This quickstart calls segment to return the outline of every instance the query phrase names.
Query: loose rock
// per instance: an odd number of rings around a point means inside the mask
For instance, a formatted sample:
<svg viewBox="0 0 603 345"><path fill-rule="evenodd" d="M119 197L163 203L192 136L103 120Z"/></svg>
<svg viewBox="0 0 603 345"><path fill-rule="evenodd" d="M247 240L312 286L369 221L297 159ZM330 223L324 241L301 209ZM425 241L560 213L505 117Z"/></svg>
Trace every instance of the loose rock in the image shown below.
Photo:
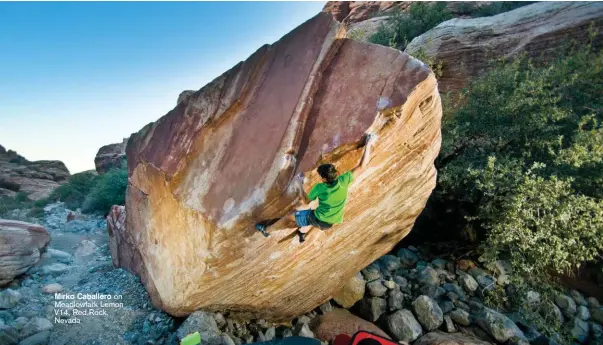
<svg viewBox="0 0 603 345"><path fill-rule="evenodd" d="M456 329L452 320L450 317L451 316L446 315L445 317L444 315L444 327L445 331L449 333L456 332Z"/></svg>
<svg viewBox="0 0 603 345"><path fill-rule="evenodd" d="M555 302L559 308L560 308L564 315L570 317L576 314L577 310L577 307L574 300L570 297L566 295L560 294L558 294L555 298Z"/></svg>
<svg viewBox="0 0 603 345"><path fill-rule="evenodd" d="M384 256L383 256L378 260L381 267L386 271L392 272L400 268L401 267L401 263L399 258L393 255L386 255Z"/></svg>
<svg viewBox="0 0 603 345"><path fill-rule="evenodd" d="M419 260L419 257L412 251L408 249L404 248L401 248L397 253L397 255L400 259L401 264L406 267L408 268L412 268L416 265Z"/></svg>
<svg viewBox="0 0 603 345"><path fill-rule="evenodd" d="M333 298L338 304L345 308L350 308L357 302L362 299L365 293L366 281L361 277L363 276L359 274L349 279L339 292L334 295Z"/></svg>
<svg viewBox="0 0 603 345"><path fill-rule="evenodd" d="M61 292L63 289L62 285L61 285L57 283L46 284L42 289L43 291L44 292L48 294L53 294L59 292Z"/></svg>
<svg viewBox="0 0 603 345"><path fill-rule="evenodd" d="M503 343L515 336L525 339L525 336L521 330L516 326L514 322L507 317L491 309L484 307L482 311L476 316L476 323L490 335L499 342Z"/></svg>
<svg viewBox="0 0 603 345"><path fill-rule="evenodd" d="M579 292L576 290L571 290L570 293L570 295L574 301L575 301L578 306L587 306L587 302L583 295Z"/></svg>
<svg viewBox="0 0 603 345"><path fill-rule="evenodd" d="M66 265L61 263L54 263L56 264L47 265L42 267L40 271L40 274L45 275L57 276L62 274L69 270L69 266Z"/></svg>
<svg viewBox="0 0 603 345"><path fill-rule="evenodd" d="M370 295L374 297L380 297L384 296L387 291L387 289L382 283L380 280L374 280L376 281L369 282L367 285L368 290Z"/></svg>
<svg viewBox="0 0 603 345"><path fill-rule="evenodd" d="M404 295L401 291L397 290L390 290L388 293L388 299L387 299L389 311L393 311L403 309Z"/></svg>
<svg viewBox="0 0 603 345"><path fill-rule="evenodd" d="M20 342L19 341L19 345L44 345L48 344L50 336L50 331L45 331L38 333L28 337Z"/></svg>
<svg viewBox="0 0 603 345"><path fill-rule="evenodd" d="M417 279L418 282L422 285L439 285L440 282L439 277L437 273L432 267L428 266L426 266L418 272Z"/></svg>
<svg viewBox="0 0 603 345"><path fill-rule="evenodd" d="M599 308L600 306L599 301L594 297L589 297L587 301L588 305L588 307L592 309L595 308Z"/></svg>
<svg viewBox="0 0 603 345"><path fill-rule="evenodd" d="M52 322L45 318L37 317L32 317L23 327L20 331L20 338L26 338L34 334L48 330L53 328Z"/></svg>
<svg viewBox="0 0 603 345"><path fill-rule="evenodd" d="M590 313L588 309L585 306L581 305L577 308L577 313L576 317L582 320L586 321L590 319Z"/></svg>
<svg viewBox="0 0 603 345"><path fill-rule="evenodd" d="M362 316L372 322L375 322L382 314L386 312L387 307L387 303L385 299L376 297L368 298L362 299L359 303L359 309Z"/></svg>
<svg viewBox="0 0 603 345"><path fill-rule="evenodd" d="M22 296L20 292L12 289L6 289L0 292L0 309L8 309L12 308L21 300Z"/></svg>
<svg viewBox="0 0 603 345"><path fill-rule="evenodd" d="M581 343L585 343L588 337L589 333L589 325L587 322L577 318L574 318L572 322L571 327L570 333L574 339Z"/></svg>
<svg viewBox="0 0 603 345"><path fill-rule="evenodd" d="M414 316L411 311L404 309L387 316L386 321L387 326L390 332L394 337L395 339L400 341L411 342L415 340L422 334L422 330L421 326Z"/></svg>
<svg viewBox="0 0 603 345"><path fill-rule="evenodd" d="M420 323L426 330L430 331L438 328L442 324L443 320L443 315L442 311L438 305L433 299L428 296L422 295L417 298L412 304L417 318Z"/></svg>
<svg viewBox="0 0 603 345"><path fill-rule="evenodd" d="M458 280L460 284L466 291L471 293L475 291L479 287L478 283L472 276L468 274L462 273L463 274L459 274Z"/></svg>
<svg viewBox="0 0 603 345"><path fill-rule="evenodd" d="M456 309L450 313L450 318L456 323L463 326L469 326L471 323L470 315L467 311L460 309Z"/></svg>

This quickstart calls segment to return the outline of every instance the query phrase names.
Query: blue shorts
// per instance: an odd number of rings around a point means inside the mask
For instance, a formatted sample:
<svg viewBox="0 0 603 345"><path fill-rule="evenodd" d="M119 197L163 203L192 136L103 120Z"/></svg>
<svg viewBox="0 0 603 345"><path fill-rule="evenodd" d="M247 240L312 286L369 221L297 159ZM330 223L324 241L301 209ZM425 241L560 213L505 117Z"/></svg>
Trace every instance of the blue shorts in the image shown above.
<svg viewBox="0 0 603 345"><path fill-rule="evenodd" d="M295 212L296 223L298 227L311 226L319 228L322 230L330 229L333 225L322 221L317 219L312 208L307 210L299 210Z"/></svg>

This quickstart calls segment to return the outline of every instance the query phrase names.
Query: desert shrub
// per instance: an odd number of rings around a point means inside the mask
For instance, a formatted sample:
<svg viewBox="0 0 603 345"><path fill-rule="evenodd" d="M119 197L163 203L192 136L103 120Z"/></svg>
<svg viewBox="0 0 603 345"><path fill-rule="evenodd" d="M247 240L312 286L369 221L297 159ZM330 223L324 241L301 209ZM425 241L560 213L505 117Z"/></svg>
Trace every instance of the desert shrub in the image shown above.
<svg viewBox="0 0 603 345"><path fill-rule="evenodd" d="M55 189L51 194L42 204L45 204L51 202L60 201L64 202L67 208L72 209L81 208L87 196L95 185L98 177L94 174L89 172L83 172L72 175L67 183L63 184Z"/></svg>
<svg viewBox="0 0 603 345"><path fill-rule="evenodd" d="M531 4L536 3L529 1L499 1L497 2L492 2L484 6L472 6L465 11L463 11L467 13L464 13L474 18L491 16L506 12Z"/></svg>
<svg viewBox="0 0 603 345"><path fill-rule="evenodd" d="M87 213L100 212L104 213L108 211L112 205L124 205L128 178L127 169L123 168L114 169L104 174L99 176L95 185L85 199L82 210Z"/></svg>
<svg viewBox="0 0 603 345"><path fill-rule="evenodd" d="M19 192L20 188L20 185L16 183L4 179L0 179L0 188L2 188L10 190L15 192Z"/></svg>
<svg viewBox="0 0 603 345"><path fill-rule="evenodd" d="M411 5L407 12L396 11L388 18L387 22L379 27L378 31L369 38L369 42L386 46L401 50L404 50L410 41L441 23L452 18L452 14L448 9L446 3L442 2L429 3L425 2L416 2Z"/></svg>
<svg viewBox="0 0 603 345"><path fill-rule="evenodd" d="M596 260L603 249L603 113L603 51L595 51L588 43L570 49L560 58L544 66L536 66L524 57L500 65L473 83L456 98L447 100L444 109L442 151L436 163L439 169L439 180L432 207L439 222L444 223L454 220L460 229L467 226L476 229L482 241L483 260L505 259L512 263L516 273L543 276L548 272L566 273L586 262Z"/></svg>
<svg viewBox="0 0 603 345"><path fill-rule="evenodd" d="M32 202L28 197L27 193L23 192L19 192L13 197L8 197L0 198L0 216L4 216L8 212L17 209L23 209L31 207Z"/></svg>

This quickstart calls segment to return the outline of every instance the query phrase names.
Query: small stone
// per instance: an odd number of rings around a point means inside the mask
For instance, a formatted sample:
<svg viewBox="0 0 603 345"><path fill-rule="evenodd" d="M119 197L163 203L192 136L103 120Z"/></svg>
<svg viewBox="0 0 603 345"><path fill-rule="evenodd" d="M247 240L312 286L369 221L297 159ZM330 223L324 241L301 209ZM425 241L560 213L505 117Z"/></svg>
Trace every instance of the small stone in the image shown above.
<svg viewBox="0 0 603 345"><path fill-rule="evenodd" d="M358 274L348 280L344 286L333 296L333 300L340 305L345 308L350 308L357 302L362 299L365 293L366 286L366 282L361 274Z"/></svg>
<svg viewBox="0 0 603 345"><path fill-rule="evenodd" d="M402 265L408 268L412 268L416 265L419 260L419 257L412 251L408 249L404 248L401 248L397 253L398 258L400 258L400 261Z"/></svg>
<svg viewBox="0 0 603 345"><path fill-rule="evenodd" d="M305 315L303 315L297 319L297 324L309 324L311 322L311 318Z"/></svg>
<svg viewBox="0 0 603 345"><path fill-rule="evenodd" d="M53 328L52 322L45 318L37 317L32 317L23 327L20 331L20 338L26 338L34 334L48 330Z"/></svg>
<svg viewBox="0 0 603 345"><path fill-rule="evenodd" d="M442 288L447 292L451 292L455 293L459 300L465 301L466 300L466 296L463 289L458 285L456 284L450 283L446 283L442 285Z"/></svg>
<svg viewBox="0 0 603 345"><path fill-rule="evenodd" d="M57 276L62 274L69 270L69 266L61 263L54 263L54 264L43 266L40 271L40 274L45 275Z"/></svg>
<svg viewBox="0 0 603 345"><path fill-rule="evenodd" d="M590 313L588 309L585 306L581 305L577 308L577 314L576 316L580 319L586 321L590 319Z"/></svg>
<svg viewBox="0 0 603 345"><path fill-rule="evenodd" d="M428 296L422 295L413 301L412 305L418 320L425 329L429 331L436 329L442 324L443 320L443 315L442 311L438 305L433 299Z"/></svg>
<svg viewBox="0 0 603 345"><path fill-rule="evenodd" d="M423 285L425 286L421 287L420 292L423 295L425 295L435 299L445 294L446 292L442 287L435 285Z"/></svg>
<svg viewBox="0 0 603 345"><path fill-rule="evenodd" d="M523 333L511 319L504 315L491 309L483 307L482 311L476 316L476 323L498 342L503 343L515 336L525 339L525 335ZM469 302L473 304L473 301Z"/></svg>
<svg viewBox="0 0 603 345"><path fill-rule="evenodd" d="M0 344L5 345L17 345L19 340L18 332L15 328L7 326L3 326L5 327L0 328Z"/></svg>
<svg viewBox="0 0 603 345"><path fill-rule="evenodd" d="M443 314L446 314L452 311L455 307L453 303L449 301L443 301L439 303L438 303Z"/></svg>
<svg viewBox="0 0 603 345"><path fill-rule="evenodd" d="M373 297L380 297L384 296L387 291L387 288L382 284L380 280L377 280L370 282L367 284L367 288L369 292L369 294Z"/></svg>
<svg viewBox="0 0 603 345"><path fill-rule="evenodd" d="M417 277L417 281L422 285L439 285L440 281L439 277L437 273L432 267L428 266L426 266L419 271Z"/></svg>
<svg viewBox="0 0 603 345"><path fill-rule="evenodd" d="M266 340L269 341L273 340L276 336L276 331L275 327L271 327L267 329L265 333Z"/></svg>
<svg viewBox="0 0 603 345"><path fill-rule="evenodd" d="M322 314L324 314L333 310L333 308L330 302L331 301L327 301L319 307L320 310Z"/></svg>
<svg viewBox="0 0 603 345"><path fill-rule="evenodd" d="M57 283L52 283L44 286L42 289L44 293L51 294L57 293L62 291L63 289L62 285L61 285Z"/></svg>
<svg viewBox="0 0 603 345"><path fill-rule="evenodd" d="M397 290L390 290L388 293L388 300L387 298L388 307L389 311L393 311L402 309L403 307L404 295L401 291Z"/></svg>
<svg viewBox="0 0 603 345"><path fill-rule="evenodd" d="M445 331L449 333L456 332L456 329L452 320L447 314L445 317L444 315L444 327Z"/></svg>
<svg viewBox="0 0 603 345"><path fill-rule="evenodd" d="M20 292L16 290L10 289L6 289L0 292L0 309L8 309L12 308L21 300L22 296Z"/></svg>
<svg viewBox="0 0 603 345"><path fill-rule="evenodd" d="M460 284L467 292L471 293L475 291L479 286L477 281L470 275L465 273L461 273L458 277L458 280Z"/></svg>
<svg viewBox="0 0 603 345"><path fill-rule="evenodd" d="M603 326L600 325L600 324L592 322L589 323L590 327L590 330L593 337L593 338L598 339L602 337L603 335Z"/></svg>
<svg viewBox="0 0 603 345"><path fill-rule="evenodd" d="M589 297L587 301L588 307L591 309L595 308L599 308L600 306L599 301L594 297Z"/></svg>
<svg viewBox="0 0 603 345"><path fill-rule="evenodd" d="M387 288L391 290L396 289L398 287L396 283L392 280L387 280L383 282L383 285Z"/></svg>
<svg viewBox="0 0 603 345"><path fill-rule="evenodd" d="M457 308L459 308L466 311L470 311L471 310L470 306L466 303L461 301L455 301L457 302L453 302Z"/></svg>
<svg viewBox="0 0 603 345"><path fill-rule="evenodd" d="M379 262L379 266L385 271L392 272L400 268L401 267L401 263L399 258L393 255L386 255L381 257L378 261Z"/></svg>
<svg viewBox="0 0 603 345"><path fill-rule="evenodd" d="M215 320L218 327L219 328L223 328L227 323L225 318L222 313L215 313L214 316L214 320Z"/></svg>
<svg viewBox="0 0 603 345"><path fill-rule="evenodd" d="M288 328L283 331L282 337L285 338L293 336L293 331L290 329Z"/></svg>
<svg viewBox="0 0 603 345"><path fill-rule="evenodd" d="M411 342L417 339L422 334L422 330L421 326L414 316L411 311L405 309L403 310L399 310L392 314L387 316L386 323L391 335L397 340L407 342Z"/></svg>
<svg viewBox="0 0 603 345"><path fill-rule="evenodd" d="M296 326L297 332L296 332L298 336L303 337L314 338L314 334L310 329L308 325L309 324L302 324L300 327Z"/></svg>
<svg viewBox="0 0 603 345"><path fill-rule="evenodd" d="M601 324L603 324L603 308L599 307L599 308L592 309L590 310L591 316L592 319Z"/></svg>
<svg viewBox="0 0 603 345"><path fill-rule="evenodd" d="M576 314L577 310L577 307L574 300L568 296L563 294L559 294L555 297L555 301L556 305L560 308L564 315L571 317Z"/></svg>
<svg viewBox="0 0 603 345"><path fill-rule="evenodd" d="M386 312L387 308L387 303L385 299L376 297L367 298L363 299L359 302L359 310L361 315L366 319L374 323L382 314Z"/></svg>
<svg viewBox="0 0 603 345"><path fill-rule="evenodd" d="M491 290L495 288L497 281L494 277L488 274L483 270L479 268L475 267L471 269L470 268L469 272L481 287L486 290Z"/></svg>
<svg viewBox="0 0 603 345"><path fill-rule="evenodd" d="M365 279L369 282L383 278L380 270L378 266L374 264L371 264L361 271L361 272Z"/></svg>
<svg viewBox="0 0 603 345"><path fill-rule="evenodd" d="M464 271L468 271L470 269L477 266L476 265L472 260L464 259L462 259L457 262L457 266L460 270Z"/></svg>
<svg viewBox="0 0 603 345"><path fill-rule="evenodd" d="M44 345L48 344L50 336L50 331L47 330L33 335L19 342L19 345Z"/></svg>
<svg viewBox="0 0 603 345"><path fill-rule="evenodd" d="M222 344L223 345L236 345L235 341L227 334L225 333L224 332L221 336L223 341Z"/></svg>
<svg viewBox="0 0 603 345"><path fill-rule="evenodd" d="M471 324L471 320L470 315L467 311L460 309L456 309L450 313L450 318L457 324L464 326L468 326Z"/></svg>
<svg viewBox="0 0 603 345"><path fill-rule="evenodd" d="M586 300L581 293L575 290L571 290L570 293L570 295L577 305L582 306L587 306L587 302Z"/></svg>
<svg viewBox="0 0 603 345"><path fill-rule="evenodd" d="M21 316L22 317L18 317L14 322L14 325L15 329L20 330L29 322L29 318Z"/></svg>
<svg viewBox="0 0 603 345"><path fill-rule="evenodd" d="M556 325L559 326L563 324L565 319L561 310L554 303L550 301L546 301L546 302L542 304L539 310L540 315L544 317L545 320L551 320L548 322L552 322Z"/></svg>
<svg viewBox="0 0 603 345"><path fill-rule="evenodd" d="M585 343L588 337L589 333L589 325L587 322L577 318L574 318L571 324L571 328L570 333L573 339L574 339L581 343Z"/></svg>
<svg viewBox="0 0 603 345"><path fill-rule="evenodd" d="M408 282L406 278L401 276L394 276L393 281L401 288L403 288L407 286L408 284Z"/></svg>
<svg viewBox="0 0 603 345"><path fill-rule="evenodd" d="M435 259L431 262L434 267L441 269L445 269L447 265L447 261L439 258L438 258L436 259Z"/></svg>

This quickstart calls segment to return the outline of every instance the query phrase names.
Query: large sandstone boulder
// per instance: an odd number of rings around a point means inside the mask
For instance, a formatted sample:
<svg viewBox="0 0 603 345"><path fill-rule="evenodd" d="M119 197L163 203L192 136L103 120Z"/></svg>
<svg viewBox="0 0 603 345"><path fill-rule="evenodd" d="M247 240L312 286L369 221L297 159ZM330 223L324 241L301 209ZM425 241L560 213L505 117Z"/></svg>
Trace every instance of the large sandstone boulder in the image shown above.
<svg viewBox="0 0 603 345"><path fill-rule="evenodd" d="M119 264L139 274L155 305L174 315L186 315L198 309L225 310L246 317L289 319L312 309L327 300L361 269L393 248L410 230L435 185L436 172L432 164L440 148L441 104L434 75L424 64L397 50L344 39L345 29L322 12L270 46L264 46L247 59L182 101L170 113L131 136L127 149L129 183L127 195L125 232L128 240L120 243L119 252L127 251L132 260L119 260ZM290 180L300 172L306 173L304 188L308 191L319 179L315 170L321 162L333 162L342 173L353 167L359 160L366 131L380 135L369 167L357 175L350 189L345 211L345 222L327 231L312 231L304 243L300 244L293 228L285 228L282 221L271 226L269 238L265 238L253 228L257 221L281 217L292 211L299 200ZM390 106L377 114L376 104L380 98L390 99ZM132 245L131 249L122 248L121 243Z"/></svg>
<svg viewBox="0 0 603 345"><path fill-rule="evenodd" d="M23 222L0 219L0 286L10 283L16 277L26 271L40 260L40 252L47 246L50 241L50 237L46 229L39 225Z"/></svg>
<svg viewBox="0 0 603 345"><path fill-rule="evenodd" d="M15 196L17 192L25 192L31 200L38 200L47 197L55 188L68 181L70 174L63 162L46 160L40 161L29 161L12 150L7 150L0 145L0 197L11 197Z"/></svg>
<svg viewBox="0 0 603 345"><path fill-rule="evenodd" d="M119 168L123 165L126 158L125 150L128 139L129 138L125 138L121 143L110 144L101 147L97 153L94 160L95 164L95 168L98 173L102 174L114 168Z"/></svg>
<svg viewBox="0 0 603 345"><path fill-rule="evenodd" d="M406 48L406 52L412 55L422 52L437 62L442 62L443 68L439 83L440 91L457 91L467 85L468 81L485 71L490 61L503 57L507 58L525 52L530 57L542 60L555 58L559 48L571 40L583 42L589 37L588 33L591 22L599 32L603 32L603 2L540 2L490 17L467 19L453 19L445 22L413 40ZM597 47L603 46L603 35L598 34L593 44Z"/></svg>

